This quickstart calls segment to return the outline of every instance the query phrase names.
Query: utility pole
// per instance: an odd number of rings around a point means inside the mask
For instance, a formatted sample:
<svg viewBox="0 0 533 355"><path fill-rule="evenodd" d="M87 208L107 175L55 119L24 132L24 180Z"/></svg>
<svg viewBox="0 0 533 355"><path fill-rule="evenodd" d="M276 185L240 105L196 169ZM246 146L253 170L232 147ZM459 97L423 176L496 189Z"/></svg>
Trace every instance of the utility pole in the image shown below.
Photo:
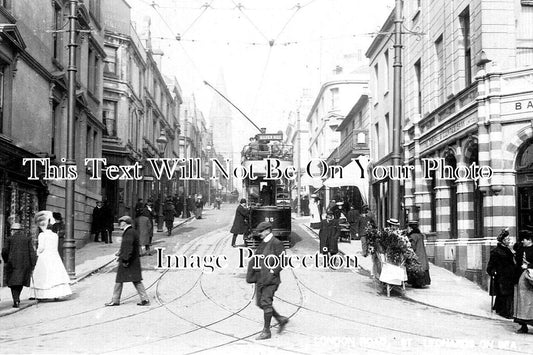
<svg viewBox="0 0 533 355"><path fill-rule="evenodd" d="M67 124L67 140L66 161L67 169L71 166L76 166L74 151L75 145L75 104L76 74L77 70L76 65L76 19L78 0L69 0L69 31L68 54L69 58L67 71L68 75L68 101ZM75 184L75 180L66 180L65 203L65 241L64 241L66 269L70 278L74 279L76 275L75 270L75 250L74 225Z"/></svg>
<svg viewBox="0 0 533 355"><path fill-rule="evenodd" d="M401 59L402 51L402 26L403 22L402 17L402 0L396 0L395 6L394 48L394 57L393 70L394 74L393 105L393 148L391 158L393 166L398 167L401 165L401 147L400 143L401 139L401 75L402 63ZM400 181L394 178L391 182L391 206L390 217L400 220L401 199L400 192Z"/></svg>
<svg viewBox="0 0 533 355"><path fill-rule="evenodd" d="M296 127L297 141L297 158L298 156L297 165L297 169L298 173L297 178L297 206L298 214L301 215L301 203L300 199L301 183L301 144L300 121L300 112L298 107L297 114L297 123Z"/></svg>

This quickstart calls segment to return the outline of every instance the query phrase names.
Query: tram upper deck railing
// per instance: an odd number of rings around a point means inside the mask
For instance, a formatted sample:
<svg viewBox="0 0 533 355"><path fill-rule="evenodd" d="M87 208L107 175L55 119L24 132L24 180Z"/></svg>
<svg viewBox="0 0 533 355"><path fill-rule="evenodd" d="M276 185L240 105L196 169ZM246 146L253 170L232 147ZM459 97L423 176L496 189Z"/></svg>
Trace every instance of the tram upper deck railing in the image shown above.
<svg viewBox="0 0 533 355"><path fill-rule="evenodd" d="M257 143L252 143L247 145L243 147L241 154L241 162L245 160L261 160L267 158L273 158L283 160L293 160L293 145L288 144L284 144L276 142L272 142L267 144Z"/></svg>

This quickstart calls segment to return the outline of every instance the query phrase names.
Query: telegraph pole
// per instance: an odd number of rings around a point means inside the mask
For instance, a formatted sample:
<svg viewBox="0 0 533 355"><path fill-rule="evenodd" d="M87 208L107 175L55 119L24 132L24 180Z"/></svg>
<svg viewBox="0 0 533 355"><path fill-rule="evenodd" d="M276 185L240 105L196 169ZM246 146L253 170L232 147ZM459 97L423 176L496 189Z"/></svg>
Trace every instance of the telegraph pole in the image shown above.
<svg viewBox="0 0 533 355"><path fill-rule="evenodd" d="M67 167L76 165L74 152L75 144L75 118L75 104L76 74L77 70L76 65L76 19L78 0L69 0L69 31L68 54L69 58L67 71L68 75L68 101L67 124L67 139L66 162ZM66 269L70 278L74 279L76 275L75 270L75 252L74 223L75 185L75 180L66 180L65 205L65 241L64 241Z"/></svg>
<svg viewBox="0 0 533 355"><path fill-rule="evenodd" d="M401 147L400 143L401 139L401 74L402 64L401 60L402 50L402 38L401 34L403 21L402 18L402 0L396 0L395 9L394 46L394 56L393 71L394 75L393 104L393 148L391 158L393 166L398 167L401 165ZM400 181L397 179L391 179L391 206L390 217L400 220L401 197L400 194Z"/></svg>

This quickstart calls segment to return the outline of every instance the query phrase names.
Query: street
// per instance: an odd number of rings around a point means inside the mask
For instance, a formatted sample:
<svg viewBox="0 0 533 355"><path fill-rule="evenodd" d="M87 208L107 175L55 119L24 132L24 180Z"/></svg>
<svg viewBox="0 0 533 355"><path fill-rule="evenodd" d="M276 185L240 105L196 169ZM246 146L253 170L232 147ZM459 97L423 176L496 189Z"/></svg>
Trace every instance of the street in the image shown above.
<svg viewBox="0 0 533 355"><path fill-rule="evenodd" d="M230 246L231 238L229 231L236 205L224 204L220 210L205 209L203 219L191 221L174 230L171 237L161 237L155 240L154 247L164 248L164 254L185 255L227 255L227 267L204 272L198 268L172 268L156 269L156 254L142 258L144 283L151 300L150 307L137 307L138 297L132 285L126 283L120 307L104 307L111 297L115 276L116 264L112 264L74 286L74 295L67 301L41 303L0 319L0 353L174 353L183 354L206 353L297 353L301 354L366 352L371 353L530 353L530 337L513 333L516 327L511 321L493 320L445 311L409 301L397 296L387 297L381 293L367 274L356 270L307 269L301 268L287 269L282 272L282 282L274 300L274 308L291 319L282 335L278 334L275 321L271 340L255 341L262 327L262 311L255 306L254 287L245 282L246 269L238 267L239 250ZM318 249L318 241L305 229L293 222L293 245L288 254L313 255ZM242 245L242 235L236 242ZM28 295L26 288L23 297Z"/></svg>

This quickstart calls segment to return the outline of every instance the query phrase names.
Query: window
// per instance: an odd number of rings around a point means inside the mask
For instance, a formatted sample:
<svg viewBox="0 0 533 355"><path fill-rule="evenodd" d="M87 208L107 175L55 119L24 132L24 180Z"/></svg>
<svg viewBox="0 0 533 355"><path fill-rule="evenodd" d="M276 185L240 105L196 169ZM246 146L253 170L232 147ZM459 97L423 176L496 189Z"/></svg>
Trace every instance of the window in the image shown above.
<svg viewBox="0 0 533 355"><path fill-rule="evenodd" d="M62 22L62 8L58 3L54 2L54 27L52 35L53 39L53 58L61 63L62 51L62 38L60 30L61 30L63 25Z"/></svg>
<svg viewBox="0 0 533 355"><path fill-rule="evenodd" d="M379 122L377 123L375 123L375 137L376 139L374 140L375 144L374 150L377 154L378 159L379 158L381 157L381 153L379 135Z"/></svg>
<svg viewBox="0 0 533 355"><path fill-rule="evenodd" d="M389 90L389 52L387 49L384 53L385 66L384 67L384 93L387 93Z"/></svg>
<svg viewBox="0 0 533 355"><path fill-rule="evenodd" d="M60 153L59 148L57 143L60 141L59 136L60 127L59 123L61 120L59 102L54 101L52 105L52 126L51 143L51 147L50 152L57 157Z"/></svg>
<svg viewBox="0 0 533 355"><path fill-rule="evenodd" d="M117 75L117 47L105 46L105 51L106 55L104 68L104 72Z"/></svg>
<svg viewBox="0 0 533 355"><path fill-rule="evenodd" d="M468 7L460 14L459 19L463 37L462 40L464 51L464 69L465 85L467 86L471 84L472 80L471 55L470 30L470 22L469 9Z"/></svg>
<svg viewBox="0 0 533 355"><path fill-rule="evenodd" d="M449 188L449 192L450 224L450 238L458 238L458 228L457 221L458 217L457 206L457 186L455 180L445 180ZM455 172L457 166L457 162L455 157L451 152L445 158L445 164L452 167Z"/></svg>
<svg viewBox="0 0 533 355"><path fill-rule="evenodd" d="M92 94L96 94L98 89L98 77L99 69L98 71L99 64L99 60L93 47L89 47L88 52L88 56L87 79L87 85L88 91L92 93Z"/></svg>
<svg viewBox="0 0 533 355"><path fill-rule="evenodd" d="M338 109L338 104L339 88L332 88L331 90L330 88L331 98L331 110L333 111Z"/></svg>
<svg viewBox="0 0 533 355"><path fill-rule="evenodd" d="M117 120L116 116L117 112L117 102L106 100L104 100L102 114L103 112L103 121L105 128L104 134L108 136L117 136Z"/></svg>
<svg viewBox="0 0 533 355"><path fill-rule="evenodd" d="M420 59L414 64L415 78L415 92L417 96L416 99L416 113L421 114L422 114L422 93L421 88L422 90L421 83L421 64Z"/></svg>
<svg viewBox="0 0 533 355"><path fill-rule="evenodd" d="M436 233L437 229L437 217L436 194L436 189L437 185L436 178L436 174L434 170L431 170L429 174L430 176L430 180L428 184L429 186L430 203L431 225L431 231Z"/></svg>
<svg viewBox="0 0 533 355"><path fill-rule="evenodd" d="M377 100L379 91L379 69L378 64L375 64L374 69L374 97L376 98L376 102L377 104Z"/></svg>
<svg viewBox="0 0 533 355"><path fill-rule="evenodd" d="M436 76L437 74L436 86L439 106L445 102L445 96L446 96L444 83L445 81L445 76L444 69L445 71L444 59L443 36L441 34L435 42L436 62Z"/></svg>
<svg viewBox="0 0 533 355"><path fill-rule="evenodd" d="M89 0L88 4L89 10L89 11L98 22L100 21L100 0Z"/></svg>
<svg viewBox="0 0 533 355"><path fill-rule="evenodd" d="M87 126L86 131L86 147L85 151L86 157L91 157L90 154L92 153L93 149L92 135L92 131L91 127Z"/></svg>
<svg viewBox="0 0 533 355"><path fill-rule="evenodd" d="M5 91L7 82L6 71L6 66L4 65L0 65L0 133L4 133L4 121L6 117L5 116Z"/></svg>
<svg viewBox="0 0 533 355"><path fill-rule="evenodd" d="M386 113L385 116L385 127L386 131L385 134L386 138L387 138L384 146L385 152L390 152L391 150L392 144L391 140L392 136L391 132L390 125L389 113Z"/></svg>

